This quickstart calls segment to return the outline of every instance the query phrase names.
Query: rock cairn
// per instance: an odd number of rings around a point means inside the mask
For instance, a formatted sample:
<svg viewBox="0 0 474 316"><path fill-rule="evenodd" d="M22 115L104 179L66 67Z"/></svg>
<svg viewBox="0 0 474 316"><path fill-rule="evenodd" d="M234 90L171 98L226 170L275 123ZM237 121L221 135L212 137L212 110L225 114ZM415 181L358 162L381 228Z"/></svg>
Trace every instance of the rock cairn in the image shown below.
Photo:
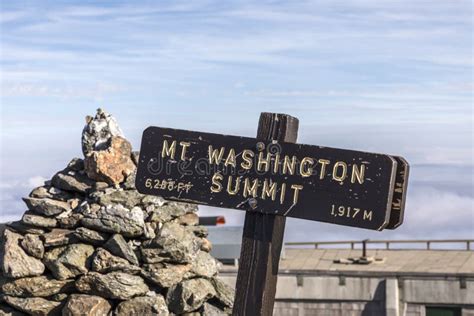
<svg viewBox="0 0 474 316"><path fill-rule="evenodd" d="M8 223L2 234L0 253L1 274L0 279L0 315L141 315L221 315L231 312L234 294L233 290L217 277L219 264L209 253L211 245L207 238L207 228L198 225L197 206L166 201L159 197L139 194L134 185L138 153L134 152L112 116L99 109L95 117L87 117L82 137L82 149L85 159L75 158L41 187L35 188L24 201L28 208L20 221Z"/></svg>

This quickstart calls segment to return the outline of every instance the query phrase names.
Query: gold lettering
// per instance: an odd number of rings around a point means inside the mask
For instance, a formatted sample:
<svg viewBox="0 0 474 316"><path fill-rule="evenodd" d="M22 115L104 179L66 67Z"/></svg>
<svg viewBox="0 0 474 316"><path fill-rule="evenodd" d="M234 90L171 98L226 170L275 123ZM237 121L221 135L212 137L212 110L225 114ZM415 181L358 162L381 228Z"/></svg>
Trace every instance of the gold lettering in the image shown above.
<svg viewBox="0 0 474 316"><path fill-rule="evenodd" d="M371 221L372 219L372 211L370 211L364 210L363 216L363 220L367 220Z"/></svg>
<svg viewBox="0 0 474 316"><path fill-rule="evenodd" d="M260 152L258 157L257 168L258 171L268 171L270 167L271 155L270 153L267 153L267 156L264 160L263 156L263 152ZM262 169L262 166L264 166L264 169Z"/></svg>
<svg viewBox="0 0 474 316"><path fill-rule="evenodd" d="M360 167L360 170L359 167L355 164L354 164L352 169L351 182L352 183L358 182L361 184L363 184L365 179L365 166L363 163Z"/></svg>
<svg viewBox="0 0 474 316"><path fill-rule="evenodd" d="M291 184L291 189L295 190L294 191L293 196L293 204L297 204L299 196L299 191L303 189L303 186L301 185L297 185L293 184L292 186Z"/></svg>
<svg viewBox="0 0 474 316"><path fill-rule="evenodd" d="M343 181L344 181L347 175L347 165L345 162L339 161L335 163L333 168L333 172L332 176L334 180L342 182ZM342 167L342 174L340 175L337 174L340 167Z"/></svg>
<svg viewBox="0 0 474 316"><path fill-rule="evenodd" d="M267 179L265 179L264 182L262 191L262 195L261 197L262 199L266 199L266 196L271 197L272 201L274 201L276 196L277 183L275 182L271 183L271 181L270 182L271 184L270 185Z"/></svg>
<svg viewBox="0 0 474 316"><path fill-rule="evenodd" d="M220 181L223 180L223 176L219 173L215 173L212 178L212 185L210 189L212 193L218 193L222 191L222 183L221 185Z"/></svg>
<svg viewBox="0 0 474 316"><path fill-rule="evenodd" d="M229 152L224 164L226 167L230 164L231 165L234 167L236 167L236 160L235 151L232 147L229 151Z"/></svg>
<svg viewBox="0 0 474 316"><path fill-rule="evenodd" d="M229 176L227 186L227 193L230 195L235 195L239 192L240 186L240 178L236 176L235 187L236 188L232 189L232 176Z"/></svg>
<svg viewBox="0 0 474 316"><path fill-rule="evenodd" d="M286 183L282 183L281 187L280 198L280 204L283 204L285 199L286 185Z"/></svg>
<svg viewBox="0 0 474 316"><path fill-rule="evenodd" d="M219 152L217 149L213 149L212 145L209 145L208 151L209 159L209 163L211 164L216 163L214 164L219 164L221 161L223 157L225 149L225 147L221 147Z"/></svg>
<svg viewBox="0 0 474 316"><path fill-rule="evenodd" d="M187 149L191 144L188 142L181 141L180 143L179 143L182 148L181 155L181 159L182 161L186 160L186 153Z"/></svg>
<svg viewBox="0 0 474 316"><path fill-rule="evenodd" d="M242 152L242 159L245 160L241 163L241 167L244 169L249 170L252 168L253 162L252 158L254 157L254 152L250 150L246 149Z"/></svg>
<svg viewBox="0 0 474 316"><path fill-rule="evenodd" d="M311 176L313 172L313 168L311 167L314 163L314 161L312 158L308 157L304 157L301 162L300 165L300 173L302 177L309 177ZM306 164L310 164L309 165L305 171L305 166Z"/></svg>
<svg viewBox="0 0 474 316"><path fill-rule="evenodd" d="M280 161L280 155L278 152L275 156L274 163L274 173L278 173Z"/></svg>
<svg viewBox="0 0 474 316"><path fill-rule="evenodd" d="M162 158L165 158L165 156L170 156L172 160L173 158L174 160L176 148L176 141L172 141L171 147L169 144L167 139L163 141Z"/></svg>
<svg viewBox="0 0 474 316"><path fill-rule="evenodd" d="M326 167L330 162L329 160L324 159L320 159L319 158L318 163L322 164L321 165L320 178L321 180L325 177Z"/></svg>
<svg viewBox="0 0 474 316"><path fill-rule="evenodd" d="M292 155L291 162L290 164L290 158L286 155L285 155L283 163L283 166L282 173L285 174L289 171L289 174L294 175L296 166L296 157Z"/></svg>
<svg viewBox="0 0 474 316"><path fill-rule="evenodd" d="M250 195L255 198L257 197L258 181L258 179L253 180L253 183L251 187L250 186L250 181L247 177L246 179L245 177L244 184L243 196L246 197L249 195Z"/></svg>

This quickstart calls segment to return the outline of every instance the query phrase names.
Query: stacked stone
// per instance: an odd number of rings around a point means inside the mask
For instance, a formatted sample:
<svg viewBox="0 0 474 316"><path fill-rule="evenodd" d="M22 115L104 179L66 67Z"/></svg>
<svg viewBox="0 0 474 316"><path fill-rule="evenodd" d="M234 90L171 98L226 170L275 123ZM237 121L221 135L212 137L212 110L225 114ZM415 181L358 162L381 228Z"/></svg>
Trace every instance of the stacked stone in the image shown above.
<svg viewBox="0 0 474 316"><path fill-rule="evenodd" d="M134 187L134 181L138 154L131 151L131 145L123 136L113 117L99 109L96 117L88 117L82 140L84 159L74 158L64 170L58 172L42 186L34 189L24 201L28 208L20 221L9 223L2 234L0 253L1 274L0 281L0 315L172 315L176 314L199 315L218 315L230 313L233 302L234 291L217 277L219 264L209 253L211 247L205 227L198 226L197 206L166 201L159 197L140 194Z"/></svg>

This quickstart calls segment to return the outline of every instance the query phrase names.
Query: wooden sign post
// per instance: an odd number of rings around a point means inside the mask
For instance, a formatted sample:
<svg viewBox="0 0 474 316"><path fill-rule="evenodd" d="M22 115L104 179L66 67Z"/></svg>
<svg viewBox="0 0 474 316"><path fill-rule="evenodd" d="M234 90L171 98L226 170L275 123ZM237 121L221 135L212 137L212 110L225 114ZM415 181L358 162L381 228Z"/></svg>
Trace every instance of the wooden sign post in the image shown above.
<svg viewBox="0 0 474 316"><path fill-rule="evenodd" d="M155 127L148 127L143 134L135 187L142 193L162 196L166 199L246 211L233 315L271 315L273 310L279 261L283 240L286 217L299 218L376 230L393 229L402 224L408 179L409 164L401 157L309 145L297 144L298 120L288 115L262 112L256 138L232 136Z"/></svg>

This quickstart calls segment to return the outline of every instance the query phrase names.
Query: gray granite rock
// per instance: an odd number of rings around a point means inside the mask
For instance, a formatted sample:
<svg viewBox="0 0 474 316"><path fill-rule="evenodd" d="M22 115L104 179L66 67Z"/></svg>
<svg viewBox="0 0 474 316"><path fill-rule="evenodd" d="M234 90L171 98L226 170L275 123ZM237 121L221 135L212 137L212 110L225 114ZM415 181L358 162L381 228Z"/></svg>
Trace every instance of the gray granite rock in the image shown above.
<svg viewBox="0 0 474 316"><path fill-rule="evenodd" d="M32 234L26 234L21 241L20 245L27 254L34 257L38 259L42 259L44 254L44 247L43 243L38 235Z"/></svg>
<svg viewBox="0 0 474 316"><path fill-rule="evenodd" d="M108 233L118 233L128 237L137 237L142 235L144 231L144 216L143 212L140 208L135 207L130 210L120 205L114 205L112 206L102 207L97 211L91 211L84 214L84 217L81 222L85 227Z"/></svg>
<svg viewBox="0 0 474 316"><path fill-rule="evenodd" d="M127 260L134 265L139 265L138 259L134 252L134 251L131 245L127 243L123 236L119 234L114 234L104 245L103 247L115 255L123 258Z"/></svg>
<svg viewBox="0 0 474 316"><path fill-rule="evenodd" d="M70 211L72 207L67 202L55 200L47 198L23 198L23 200L29 209L33 211L47 216L51 216L59 214L63 212Z"/></svg>
<svg viewBox="0 0 474 316"><path fill-rule="evenodd" d="M177 314L194 311L201 307L206 301L214 297L216 294L214 287L209 280L200 278L194 279L186 280L170 288L167 294L166 300L170 311Z"/></svg>
<svg viewBox="0 0 474 316"><path fill-rule="evenodd" d="M36 227L47 228L53 228L57 226L57 219L53 218L42 216L32 212L25 212L22 218L22 223L28 225Z"/></svg>
<svg viewBox="0 0 474 316"><path fill-rule="evenodd" d="M55 248L45 254L44 259L45 264L55 277L60 280L64 280L69 278L73 278L77 276L88 272L92 255L94 252L94 247L86 244L74 244L63 247Z"/></svg>
<svg viewBox="0 0 474 316"><path fill-rule="evenodd" d="M115 316L135 316L154 315L165 316L169 315L169 313L165 300L162 295L157 294L153 296L144 296L136 297L126 301L120 303L115 310Z"/></svg>
<svg viewBox="0 0 474 316"><path fill-rule="evenodd" d="M11 306L30 315L37 316L43 316L60 315L62 303L60 302L53 301L38 297L28 298L24 298L9 296L4 296L4 301Z"/></svg>
<svg viewBox="0 0 474 316"><path fill-rule="evenodd" d="M76 282L76 287L80 292L93 295L99 295L106 298L111 299L127 300L133 297L145 295L149 290L143 279L139 276L118 272L112 272L104 275L95 272L91 272L79 278Z"/></svg>
<svg viewBox="0 0 474 316"><path fill-rule="evenodd" d="M144 264L142 267L142 276L148 280L158 285L163 288L168 288L175 285L183 280L183 276L191 270L191 264L176 264L157 263L153 264Z"/></svg>
<svg viewBox="0 0 474 316"><path fill-rule="evenodd" d="M92 271L103 273L107 273L115 271L119 271L131 274L137 274L141 272L140 267L130 264L128 260L115 256L106 250L102 248L98 248L95 253L92 259Z"/></svg>
<svg viewBox="0 0 474 316"><path fill-rule="evenodd" d="M154 239L143 244L142 251L142 257L145 262L150 263L154 263L163 261L170 262L185 263L192 262L197 256L200 246L199 242L196 237L182 226L176 223L168 222L163 225Z"/></svg>
<svg viewBox="0 0 474 316"><path fill-rule="evenodd" d="M10 279L9 281L2 285L1 290L6 295L18 297L46 297L61 293L68 293L74 289L74 280L58 280L45 276L40 276L36 277L32 277L17 279Z"/></svg>
<svg viewBox="0 0 474 316"><path fill-rule="evenodd" d="M20 241L22 236L7 229L3 233L3 240L1 244L2 248L0 252L3 257L0 261L2 265L2 270L5 277L17 278L40 275L45 271L45 267L41 261L33 257L27 255L20 245Z"/></svg>
<svg viewBox="0 0 474 316"><path fill-rule="evenodd" d="M102 245L108 240L109 236L108 234L99 232L83 227L79 227L75 230L74 234L76 238L86 243L91 244L95 246L100 246Z"/></svg>
<svg viewBox="0 0 474 316"><path fill-rule="evenodd" d="M110 303L105 299L99 296L90 295L82 294L74 294L69 296L69 298L64 306L62 310L62 316L105 316L109 315L112 307Z"/></svg>

